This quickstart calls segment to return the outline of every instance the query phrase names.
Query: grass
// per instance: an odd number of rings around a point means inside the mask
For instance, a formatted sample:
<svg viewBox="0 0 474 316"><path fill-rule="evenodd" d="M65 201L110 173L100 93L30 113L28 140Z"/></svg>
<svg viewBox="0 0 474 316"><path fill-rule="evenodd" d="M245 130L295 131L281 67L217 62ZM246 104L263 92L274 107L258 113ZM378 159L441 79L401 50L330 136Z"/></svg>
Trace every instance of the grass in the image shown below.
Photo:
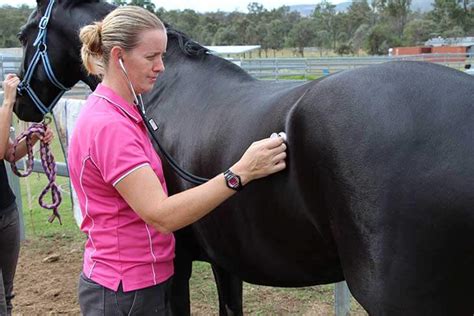
<svg viewBox="0 0 474 316"><path fill-rule="evenodd" d="M244 283L243 290L243 298L244 314L255 315L323 315L334 314L334 284L299 288L281 288L262 286ZM202 262L193 262L193 275L190 282L192 309L192 314L199 315L215 315L219 313L217 291L212 272L209 264ZM351 315L368 315L361 306L352 298L351 307Z"/></svg>
<svg viewBox="0 0 474 316"><path fill-rule="evenodd" d="M243 292L244 314L261 315L283 315L292 314L294 315L311 314L315 304L321 304L326 305L329 310L334 303L333 294L334 285L328 285L300 288L279 288L255 285L244 283ZM209 263L199 262L193 262L193 276L190 283L191 293L190 292L193 309L199 310L199 315L204 314L218 314L218 302L217 291L212 272Z"/></svg>
<svg viewBox="0 0 474 316"><path fill-rule="evenodd" d="M43 209L39 206L38 201L39 195L47 183L47 179L45 175L35 174L26 179L24 178L20 180L20 184L22 192L23 214L26 234L26 238L44 237L51 238L61 236L66 238L81 239L84 235L78 228L73 217L72 207L69 192L69 179L64 177L58 177L56 183L61 188L62 194L62 202L59 208L59 212L61 216L62 226L56 218L52 224L47 221L52 211ZM31 198L31 202L28 196L28 185L30 186ZM50 201L45 202L50 203Z"/></svg>

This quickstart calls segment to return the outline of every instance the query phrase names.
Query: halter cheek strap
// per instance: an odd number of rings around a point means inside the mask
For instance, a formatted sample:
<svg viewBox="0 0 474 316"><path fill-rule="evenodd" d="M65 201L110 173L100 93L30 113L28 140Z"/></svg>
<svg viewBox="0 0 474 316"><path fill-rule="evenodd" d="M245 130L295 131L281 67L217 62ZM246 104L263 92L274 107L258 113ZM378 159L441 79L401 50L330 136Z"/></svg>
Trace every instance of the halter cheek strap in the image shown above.
<svg viewBox="0 0 474 316"><path fill-rule="evenodd" d="M50 0L48 6L44 15L41 19L38 27L39 31L33 46L37 48L35 53L28 67L24 77L17 89L19 94L22 95L26 92L40 112L44 115L50 111L63 95L66 91L71 90L59 82L54 73L48 56L47 48L47 28L51 15L55 0ZM47 77L55 86L61 90L54 100L48 106L44 104L30 86L30 82L33 74L40 60L42 61Z"/></svg>

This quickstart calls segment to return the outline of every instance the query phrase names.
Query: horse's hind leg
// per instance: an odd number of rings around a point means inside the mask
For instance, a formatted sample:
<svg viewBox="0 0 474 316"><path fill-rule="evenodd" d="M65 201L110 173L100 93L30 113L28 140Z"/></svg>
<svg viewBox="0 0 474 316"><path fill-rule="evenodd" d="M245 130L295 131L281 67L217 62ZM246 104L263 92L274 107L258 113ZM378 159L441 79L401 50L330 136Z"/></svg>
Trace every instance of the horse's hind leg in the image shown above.
<svg viewBox="0 0 474 316"><path fill-rule="evenodd" d="M224 316L238 316L243 315L242 306L242 280L236 276L226 271L214 264L211 264L214 275L216 281L219 299L219 315Z"/></svg>
<svg viewBox="0 0 474 316"><path fill-rule="evenodd" d="M427 315L433 316L456 315L474 315L474 275L471 270L474 265L474 242L472 235L474 228L474 217L472 213L472 201L463 208L445 208L424 210L420 207L399 214L388 208L381 212L385 217L371 221L377 224L361 232L354 230L345 217L337 220L338 246L345 277L353 295L371 315L404 315L408 316ZM396 213L397 218L390 218L391 213ZM368 228L368 224L360 227Z"/></svg>

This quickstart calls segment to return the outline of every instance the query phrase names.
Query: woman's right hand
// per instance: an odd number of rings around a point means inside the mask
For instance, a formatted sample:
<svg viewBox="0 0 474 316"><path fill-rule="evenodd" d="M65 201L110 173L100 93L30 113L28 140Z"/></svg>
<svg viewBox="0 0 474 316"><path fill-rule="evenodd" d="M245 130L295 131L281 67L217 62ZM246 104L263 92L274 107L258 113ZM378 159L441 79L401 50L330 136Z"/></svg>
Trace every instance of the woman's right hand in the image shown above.
<svg viewBox="0 0 474 316"><path fill-rule="evenodd" d="M242 185L245 185L251 181L256 179L261 178L280 171L286 168L286 149L287 147L282 137L277 137L273 138L269 138L254 142L246 151L240 160L230 168L234 173L240 176Z"/></svg>
<svg viewBox="0 0 474 316"><path fill-rule="evenodd" d="M19 78L14 74L8 74L2 84L4 92L3 100L3 104L9 106L13 106L15 102L16 98L17 88L20 82Z"/></svg>

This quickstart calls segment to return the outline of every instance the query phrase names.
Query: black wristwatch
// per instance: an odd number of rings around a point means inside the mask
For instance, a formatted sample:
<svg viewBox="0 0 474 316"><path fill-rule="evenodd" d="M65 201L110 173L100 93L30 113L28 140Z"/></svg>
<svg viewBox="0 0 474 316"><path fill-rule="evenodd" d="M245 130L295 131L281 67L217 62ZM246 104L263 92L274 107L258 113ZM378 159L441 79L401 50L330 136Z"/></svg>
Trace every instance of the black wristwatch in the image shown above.
<svg viewBox="0 0 474 316"><path fill-rule="evenodd" d="M226 181L226 185L231 189L238 191L242 190L243 186L242 185L240 176L239 176L235 174L229 169L224 172L224 176Z"/></svg>

